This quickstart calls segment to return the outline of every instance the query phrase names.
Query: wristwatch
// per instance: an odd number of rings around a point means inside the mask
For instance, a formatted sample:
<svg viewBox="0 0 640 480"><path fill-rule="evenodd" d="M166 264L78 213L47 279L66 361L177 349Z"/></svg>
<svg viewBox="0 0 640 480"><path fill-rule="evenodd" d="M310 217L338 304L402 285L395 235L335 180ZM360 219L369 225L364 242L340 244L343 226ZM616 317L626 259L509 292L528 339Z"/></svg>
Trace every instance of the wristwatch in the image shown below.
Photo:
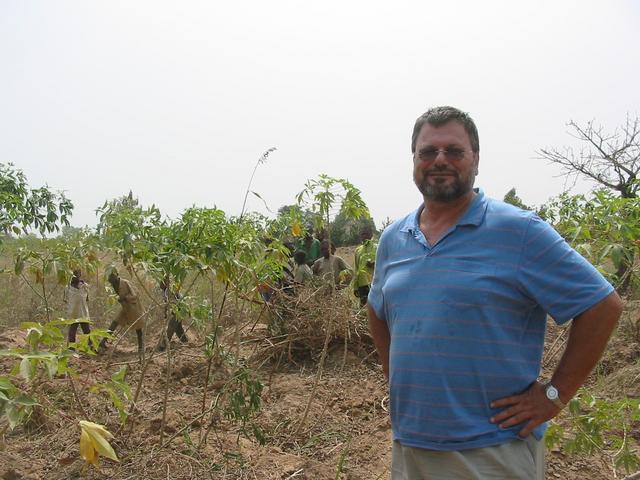
<svg viewBox="0 0 640 480"><path fill-rule="evenodd" d="M566 404L560 400L559 395L558 389L549 382L544 385L545 394L547 399L554 403L557 407L561 409L565 408Z"/></svg>

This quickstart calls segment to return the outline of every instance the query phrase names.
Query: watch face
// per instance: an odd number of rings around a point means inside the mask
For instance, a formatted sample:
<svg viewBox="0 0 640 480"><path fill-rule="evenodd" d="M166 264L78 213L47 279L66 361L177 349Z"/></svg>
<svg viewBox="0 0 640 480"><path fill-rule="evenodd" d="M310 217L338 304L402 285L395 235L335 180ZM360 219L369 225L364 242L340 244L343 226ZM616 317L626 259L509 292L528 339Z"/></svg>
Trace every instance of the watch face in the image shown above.
<svg viewBox="0 0 640 480"><path fill-rule="evenodd" d="M546 390L546 395L550 400L554 400L558 399L559 395L558 394L558 390L554 387L555 386L549 385Z"/></svg>

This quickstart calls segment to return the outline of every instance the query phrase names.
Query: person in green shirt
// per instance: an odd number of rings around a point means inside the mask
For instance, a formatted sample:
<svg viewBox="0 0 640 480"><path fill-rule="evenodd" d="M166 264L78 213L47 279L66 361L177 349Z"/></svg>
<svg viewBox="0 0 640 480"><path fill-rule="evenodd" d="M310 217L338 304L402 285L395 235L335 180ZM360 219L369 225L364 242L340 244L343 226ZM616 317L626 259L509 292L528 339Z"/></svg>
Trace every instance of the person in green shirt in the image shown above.
<svg viewBox="0 0 640 480"><path fill-rule="evenodd" d="M372 240L373 233L370 226L364 226L360 233L361 245L356 248L354 255L354 267L353 288L354 294L360 301L360 306L363 307L366 305L374 270L377 246L376 242Z"/></svg>
<svg viewBox="0 0 640 480"><path fill-rule="evenodd" d="M306 265L312 266L316 260L321 257L320 241L313 236L313 227L308 227L305 235L303 239L299 242L298 246L298 250L304 251L306 255Z"/></svg>

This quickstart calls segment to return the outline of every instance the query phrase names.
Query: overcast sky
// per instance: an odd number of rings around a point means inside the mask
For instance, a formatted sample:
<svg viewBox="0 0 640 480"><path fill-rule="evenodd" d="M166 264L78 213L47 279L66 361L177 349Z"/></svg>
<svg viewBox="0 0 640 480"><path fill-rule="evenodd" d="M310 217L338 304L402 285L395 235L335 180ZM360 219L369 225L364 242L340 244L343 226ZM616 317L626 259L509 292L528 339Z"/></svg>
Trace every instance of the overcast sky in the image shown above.
<svg viewBox="0 0 640 480"><path fill-rule="evenodd" d="M96 225L95 207L132 189L144 204L154 203L172 218L191 205L216 206L237 215L255 162L268 147L278 148L257 171L253 186L273 211L292 202L306 180L322 173L348 179L360 188L378 226L385 217L398 218L417 206L421 198L411 179L410 135L415 118L432 105L451 104L471 113L480 132L480 174L475 184L499 199L513 186L527 204L540 204L562 191L564 183L557 168L536 159L536 148L573 144L565 123L595 120L611 130L640 111L640 1L386 1L134 1L0 1L0 162L12 162L26 173L31 185L63 189L76 205L73 225ZM248 208L267 213L258 198L252 197Z"/></svg>

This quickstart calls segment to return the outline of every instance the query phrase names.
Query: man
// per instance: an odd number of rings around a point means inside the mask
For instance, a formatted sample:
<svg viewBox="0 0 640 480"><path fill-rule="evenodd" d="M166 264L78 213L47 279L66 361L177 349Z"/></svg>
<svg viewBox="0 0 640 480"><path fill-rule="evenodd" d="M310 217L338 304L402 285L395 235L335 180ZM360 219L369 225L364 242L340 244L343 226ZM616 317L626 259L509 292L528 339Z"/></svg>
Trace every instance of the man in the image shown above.
<svg viewBox="0 0 640 480"><path fill-rule="evenodd" d="M375 258L377 245L372 239L373 234L372 229L369 225L364 225L360 233L361 245L357 247L354 253L354 278L353 285L354 295L359 299L361 308L365 306L370 289L375 263Z"/></svg>
<svg viewBox="0 0 640 480"><path fill-rule="evenodd" d="M313 277L313 273L311 269L306 262L306 256L305 252L301 250L294 251L294 256L295 266L293 272L293 280L294 284L299 285L303 285L307 284L311 281Z"/></svg>
<svg viewBox="0 0 640 480"><path fill-rule="evenodd" d="M556 416L580 387L600 357L622 311L622 302L610 284L548 225L535 214L486 197L482 191L473 189L479 162L479 141L476 127L469 115L451 107L436 107L419 117L413 129L412 144L414 181L424 200L419 208L383 231L379 244L374 277L368 300L369 325L390 387L391 422L393 431L392 474L393 479L525 479L544 478L544 453L541 439L546 421ZM566 350L551 378L538 381L547 314L561 325L573 318Z"/></svg>
<svg viewBox="0 0 640 480"><path fill-rule="evenodd" d="M348 277L351 270L350 266L340 257L332 254L332 244L326 239L321 242L320 249L322 257L314 262L312 269L314 275L318 276L324 281L329 284L338 285L344 282L345 276ZM341 275L342 272L346 272L345 273Z"/></svg>
<svg viewBox="0 0 640 480"><path fill-rule="evenodd" d="M64 291L64 301L67 305L67 319L78 319L78 322L71 324L68 331L68 343L76 343L76 335L79 324L84 334L90 334L90 328L89 323L90 317L88 307L88 302L89 298L88 293L89 286L82 278L82 272L77 268L73 273L70 283Z"/></svg>
<svg viewBox="0 0 640 480"><path fill-rule="evenodd" d="M144 349L143 330L145 323L143 310L137 294L135 290L129 281L121 278L117 271L113 270L109 275L108 280L118 297L118 301L121 305L121 309L117 316L112 322L108 328L109 333L113 333L118 326L128 328L134 328L136 332L138 345L138 352L141 362L144 358ZM106 339L103 339L99 348L104 349L106 345Z"/></svg>

